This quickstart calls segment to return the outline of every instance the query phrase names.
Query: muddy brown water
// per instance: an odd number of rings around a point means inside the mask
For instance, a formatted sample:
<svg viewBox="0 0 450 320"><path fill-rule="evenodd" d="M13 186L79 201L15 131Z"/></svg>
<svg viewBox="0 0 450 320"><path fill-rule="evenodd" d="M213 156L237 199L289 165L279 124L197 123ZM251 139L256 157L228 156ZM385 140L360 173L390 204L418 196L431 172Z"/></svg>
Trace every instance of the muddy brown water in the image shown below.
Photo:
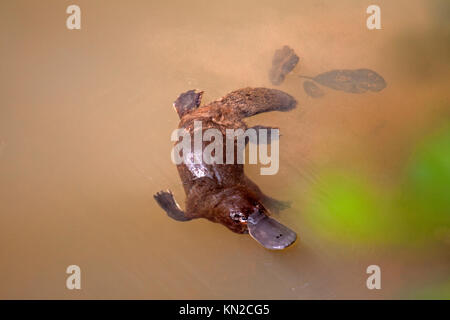
<svg viewBox="0 0 450 320"><path fill-rule="evenodd" d="M67 1L3 1L0 5L1 60L0 149L0 298L286 298L373 298L394 297L403 290L426 281L431 275L445 274L450 260L440 252L417 253L366 250L346 251L326 246L302 225L302 186L296 199L288 199L289 186L314 184L315 169L324 164L351 162L356 169L367 170L379 179L390 179L403 161L405 151L416 137L439 116L442 107L426 108L427 102L448 100L446 77L417 81L398 70L390 48L398 33L425 31L432 21L426 1L378 1L382 9L382 30L370 31L365 27L365 1L260 1L94 1L76 0L82 11L82 30L69 32L65 27ZM298 232L301 239L294 247L282 252L267 251L249 237L231 233L225 227L202 220L180 223L170 220L156 204L151 195L162 189L170 188L182 203L184 196L176 170L170 159L170 134L179 121L171 105L179 93L194 88L205 90L204 101L215 99L234 89L247 86L271 86L267 76L273 51L286 44L290 45L300 57L300 63L293 73L312 76L336 68L370 68L383 75L389 85L382 92L357 95L325 89L324 98L314 100L303 92L302 82L291 74L279 88L295 96L300 106L289 113L262 114L248 120L249 124L273 125L281 127L280 170L276 176L259 176L257 167L248 167L247 172L268 195L294 202L278 219ZM383 291L367 291L365 269L370 264L380 264L383 269ZM65 288L66 266L78 264L82 271L82 291L70 291Z"/></svg>

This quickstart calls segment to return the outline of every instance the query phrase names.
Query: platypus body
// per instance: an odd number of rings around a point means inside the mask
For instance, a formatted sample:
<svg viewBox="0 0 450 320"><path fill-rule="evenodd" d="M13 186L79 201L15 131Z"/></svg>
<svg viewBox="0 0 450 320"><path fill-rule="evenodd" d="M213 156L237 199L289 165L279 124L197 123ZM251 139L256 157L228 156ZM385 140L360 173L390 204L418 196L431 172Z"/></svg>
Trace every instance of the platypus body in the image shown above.
<svg viewBox="0 0 450 320"><path fill-rule="evenodd" d="M263 246L269 249L283 249L294 243L297 237L295 232L269 217L269 210L278 211L288 206L286 202L278 201L263 194L259 187L244 174L243 164L237 164L235 152L235 162L231 164L205 163L202 158L199 163L183 162L177 166L186 193L185 212L180 208L170 191L161 191L154 195L157 202L166 212L168 216L178 221L187 221L197 218L205 218L213 222L220 223L237 233L248 233ZM244 131L248 128L243 119L263 112L274 111L288 111L296 107L296 102L293 97L279 90L263 88L244 88L232 92L221 99L200 107L203 91L191 90L181 94L173 104L180 118L179 128L188 131L192 138L194 134L194 121L202 121L202 135L205 130L213 128L219 130L224 138L224 155L226 154L225 147L226 129L243 129ZM255 131L272 128L263 126L254 126ZM202 149L206 146L208 142L203 141Z"/></svg>

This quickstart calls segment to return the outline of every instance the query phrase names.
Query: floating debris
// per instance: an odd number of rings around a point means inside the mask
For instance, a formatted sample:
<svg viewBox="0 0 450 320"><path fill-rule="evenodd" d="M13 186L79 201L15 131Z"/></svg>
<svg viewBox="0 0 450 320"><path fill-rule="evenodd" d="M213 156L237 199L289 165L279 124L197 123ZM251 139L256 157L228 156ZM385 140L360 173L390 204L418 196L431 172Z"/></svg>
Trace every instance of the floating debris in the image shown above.
<svg viewBox="0 0 450 320"><path fill-rule="evenodd" d="M272 84L276 85L280 85L284 80L286 75L293 70L299 61L299 57L296 54L293 49L288 46L284 46L280 49L276 50L274 56L272 60L272 67L269 73L269 78Z"/></svg>
<svg viewBox="0 0 450 320"><path fill-rule="evenodd" d="M314 82L310 81L305 81L303 84L304 89L307 94L313 98L319 98L324 96L324 93Z"/></svg>
<svg viewBox="0 0 450 320"><path fill-rule="evenodd" d="M323 73L313 77L300 76L300 77L312 80L322 85L333 89L350 93L364 93L368 91L378 92L382 90L386 87L386 83L383 77L374 71L369 69L364 69L348 70L344 69L342 70L334 70Z"/></svg>

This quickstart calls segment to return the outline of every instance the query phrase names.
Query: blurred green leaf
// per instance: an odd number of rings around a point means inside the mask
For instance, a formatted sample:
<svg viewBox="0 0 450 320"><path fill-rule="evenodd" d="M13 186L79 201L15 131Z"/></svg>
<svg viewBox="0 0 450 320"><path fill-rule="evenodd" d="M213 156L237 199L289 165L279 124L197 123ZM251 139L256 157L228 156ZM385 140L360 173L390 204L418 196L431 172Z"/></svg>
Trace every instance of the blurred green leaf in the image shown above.
<svg viewBox="0 0 450 320"><path fill-rule="evenodd" d="M362 244L381 242L385 238L386 225L384 219L385 203L376 189L361 178L347 172L328 171L322 174L320 178L321 182L312 188L309 195L308 208L308 220L312 227L322 236L329 239Z"/></svg>
<svg viewBox="0 0 450 320"><path fill-rule="evenodd" d="M424 139L414 149L409 160L405 166L404 177L401 182L391 188L385 188L350 170L323 170L319 175L318 182L311 185L306 198L306 220L310 228L316 232L319 237L333 242L364 246L368 244L381 245L400 245L421 246L438 241L446 242L450 237L450 125L447 125Z"/></svg>
<svg viewBox="0 0 450 320"><path fill-rule="evenodd" d="M399 199L404 220L410 230L412 235L416 238L431 239L438 230L450 228L450 126L446 125L435 133L428 137L416 147L406 167L405 180L401 187Z"/></svg>
<svg viewBox="0 0 450 320"><path fill-rule="evenodd" d="M424 288L416 290L412 293L408 293L401 295L408 299L421 300L450 300L450 281L445 281L447 282L437 284Z"/></svg>

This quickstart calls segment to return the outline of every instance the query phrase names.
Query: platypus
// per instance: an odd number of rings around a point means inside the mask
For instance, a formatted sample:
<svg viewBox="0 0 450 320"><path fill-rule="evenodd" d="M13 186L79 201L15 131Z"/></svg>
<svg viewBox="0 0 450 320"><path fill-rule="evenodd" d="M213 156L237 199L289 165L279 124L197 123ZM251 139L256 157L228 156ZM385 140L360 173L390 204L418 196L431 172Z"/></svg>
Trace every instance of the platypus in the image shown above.
<svg viewBox="0 0 450 320"><path fill-rule="evenodd" d="M237 233L244 234L248 233L263 246L269 249L283 249L294 243L297 237L296 233L269 216L269 210L278 211L288 206L286 202L276 200L263 194L259 187L244 174L244 166L236 162L232 164L219 163L206 164L202 159L200 164L194 165L184 162L176 166L178 170L186 195L185 212L179 207L171 191L161 191L154 195L155 200L166 212L168 216L178 221L187 221L197 218L205 218L213 222L220 223ZM202 121L202 131L212 128L218 129L225 136L226 129L240 129L247 130L247 126L243 119L263 112L276 111L288 111L294 109L297 103L293 97L279 90L264 88L244 88L232 92L220 99L200 107L203 91L190 90L180 95L173 104L180 118L179 128L187 131L192 136L194 132L194 121ZM255 131L273 128L262 126L254 126ZM205 148L205 141L201 148Z"/></svg>

